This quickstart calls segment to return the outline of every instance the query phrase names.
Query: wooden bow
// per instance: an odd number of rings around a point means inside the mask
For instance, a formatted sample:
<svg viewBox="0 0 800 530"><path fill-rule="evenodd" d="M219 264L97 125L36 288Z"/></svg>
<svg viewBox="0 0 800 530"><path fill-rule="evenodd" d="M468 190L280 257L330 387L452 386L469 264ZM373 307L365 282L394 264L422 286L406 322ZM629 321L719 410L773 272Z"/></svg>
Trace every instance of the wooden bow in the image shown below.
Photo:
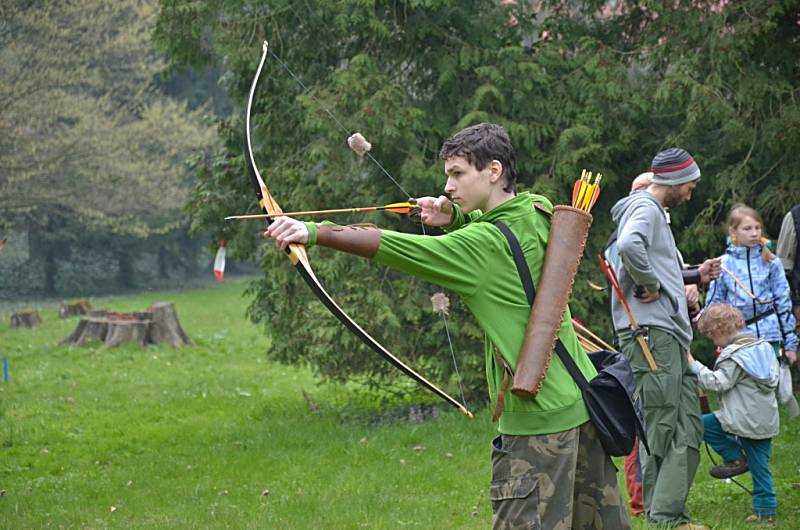
<svg viewBox="0 0 800 530"><path fill-rule="evenodd" d="M304 246L299 244L290 244L285 250L292 264L315 295L338 320L375 352L408 376L471 419L473 414L463 405L401 361L370 335L346 313L340 307L325 290L313 272ZM268 42L264 41L261 58L251 86L246 109L244 139L246 150L246 164L257 194L260 206L266 214L279 214L283 211L267 187L255 163L251 138L251 110L258 83L268 52ZM272 222L272 218L266 218L267 226Z"/></svg>

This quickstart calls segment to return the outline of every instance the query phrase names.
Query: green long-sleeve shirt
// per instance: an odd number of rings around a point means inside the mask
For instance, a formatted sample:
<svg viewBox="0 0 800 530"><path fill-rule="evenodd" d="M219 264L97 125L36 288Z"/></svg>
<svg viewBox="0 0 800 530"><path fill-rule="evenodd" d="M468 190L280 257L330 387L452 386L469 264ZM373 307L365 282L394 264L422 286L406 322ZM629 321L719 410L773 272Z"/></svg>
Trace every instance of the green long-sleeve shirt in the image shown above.
<svg viewBox="0 0 800 530"><path fill-rule="evenodd" d="M503 376L503 371L494 354L495 347L512 367L516 366L530 312L530 308L506 239L494 224L498 220L507 224L518 238L531 271L534 283L538 284L549 232L550 216L536 210L533 205L534 200L549 209L551 205L544 197L523 193L484 214L470 216L468 225L440 236L424 236L383 230L375 261L448 289L460 295L486 333L486 372L491 399L495 401ZM554 354L541 390L535 399L526 401L507 391L503 413L499 422L499 432L512 435L534 435L558 432L575 427L589 420L580 392L558 357ZM588 380L597 373L577 341L568 308L558 335ZM316 242L316 224L308 222L310 246Z"/></svg>

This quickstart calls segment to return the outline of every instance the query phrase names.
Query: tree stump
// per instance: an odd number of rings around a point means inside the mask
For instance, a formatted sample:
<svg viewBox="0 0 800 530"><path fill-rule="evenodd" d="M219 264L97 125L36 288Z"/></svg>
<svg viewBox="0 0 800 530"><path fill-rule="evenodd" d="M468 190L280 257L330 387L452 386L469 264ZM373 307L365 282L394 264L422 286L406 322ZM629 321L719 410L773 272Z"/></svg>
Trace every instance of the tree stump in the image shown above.
<svg viewBox="0 0 800 530"><path fill-rule="evenodd" d="M78 325L75 332L74 343L79 346L90 345L93 343L104 343L108 332L108 322L104 319L91 319L81 320Z"/></svg>
<svg viewBox="0 0 800 530"><path fill-rule="evenodd" d="M89 301L84 299L62 303L59 308L59 317L63 319L78 315L83 315L88 314L91 310L91 305Z"/></svg>
<svg viewBox="0 0 800 530"><path fill-rule="evenodd" d="M152 317L153 323L150 331L152 339L154 343L166 342L175 347L194 344L182 328L179 322L173 303L165 302L160 302L149 306L148 311L152 313Z"/></svg>
<svg viewBox="0 0 800 530"><path fill-rule="evenodd" d="M72 344L81 346L93 343L102 343L109 349L134 340L142 348L149 344L168 343L174 347L193 344L180 325L173 303L163 302L155 304L146 312L117 313L106 310L94 310L80 320L74 331L59 344Z"/></svg>
<svg viewBox="0 0 800 530"><path fill-rule="evenodd" d="M141 319L139 320L109 320L105 340L105 345L110 348L115 347L130 341L136 341L140 347L146 346L150 341L149 332L152 324L152 320Z"/></svg>
<svg viewBox="0 0 800 530"><path fill-rule="evenodd" d="M10 324L12 328L19 327L24 327L31 328L40 324L42 320L37 310L26 309L13 313L10 319Z"/></svg>

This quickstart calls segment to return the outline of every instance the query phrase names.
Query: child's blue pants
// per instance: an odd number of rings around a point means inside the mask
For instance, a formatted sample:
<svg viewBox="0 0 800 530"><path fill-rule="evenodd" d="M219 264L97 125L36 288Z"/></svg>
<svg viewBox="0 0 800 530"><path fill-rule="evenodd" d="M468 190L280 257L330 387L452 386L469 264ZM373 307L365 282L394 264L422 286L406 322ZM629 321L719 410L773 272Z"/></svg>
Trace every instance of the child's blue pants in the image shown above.
<svg viewBox="0 0 800 530"><path fill-rule="evenodd" d="M713 413L703 415L705 441L727 462L735 461L742 456L742 451L746 455L750 472L752 476L753 488L752 511L759 516L771 516L776 514L777 506L777 500L772 475L769 464L771 448L771 438L758 440L735 436L724 431L719 421Z"/></svg>

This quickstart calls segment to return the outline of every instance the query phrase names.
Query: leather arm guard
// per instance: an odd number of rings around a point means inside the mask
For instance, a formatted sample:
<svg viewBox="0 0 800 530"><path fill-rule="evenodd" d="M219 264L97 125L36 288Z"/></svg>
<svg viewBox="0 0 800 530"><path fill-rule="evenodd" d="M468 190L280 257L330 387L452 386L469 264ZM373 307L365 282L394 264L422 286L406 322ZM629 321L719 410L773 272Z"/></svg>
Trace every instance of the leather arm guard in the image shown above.
<svg viewBox="0 0 800 530"><path fill-rule="evenodd" d="M316 244L322 246L370 259L376 255L381 240L381 230L374 225L366 224L345 226L326 224L317 224Z"/></svg>

